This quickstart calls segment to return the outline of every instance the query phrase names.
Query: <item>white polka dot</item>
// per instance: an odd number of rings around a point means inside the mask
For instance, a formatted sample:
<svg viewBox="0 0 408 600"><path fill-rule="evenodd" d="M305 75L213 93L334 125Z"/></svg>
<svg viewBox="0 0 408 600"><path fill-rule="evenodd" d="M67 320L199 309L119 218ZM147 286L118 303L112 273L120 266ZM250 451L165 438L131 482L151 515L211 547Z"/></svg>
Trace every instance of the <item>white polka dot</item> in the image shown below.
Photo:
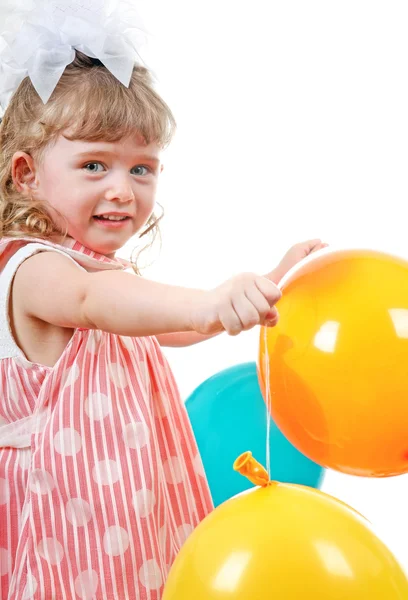
<svg viewBox="0 0 408 600"><path fill-rule="evenodd" d="M100 332L96 330L94 331L90 331L89 333L89 337L86 345L86 349L89 353L94 354L98 352L100 344L101 338L101 332Z"/></svg>
<svg viewBox="0 0 408 600"><path fill-rule="evenodd" d="M60 454L66 456L72 456L76 454L81 450L82 444L81 436L75 429L71 428L64 428L55 435L53 442L55 450Z"/></svg>
<svg viewBox="0 0 408 600"><path fill-rule="evenodd" d="M128 385L128 381L127 381L124 368L118 363L111 363L109 366L109 376L111 380L117 388L122 389L126 388Z"/></svg>
<svg viewBox="0 0 408 600"><path fill-rule="evenodd" d="M3 478L0 478L0 505L2 505L8 503L10 497L9 484L7 480Z"/></svg>
<svg viewBox="0 0 408 600"><path fill-rule="evenodd" d="M119 470L118 466L116 462L112 460L107 460L105 461L101 461L95 464L92 473L93 478L96 483L102 485L112 485L119 480Z"/></svg>
<svg viewBox="0 0 408 600"><path fill-rule="evenodd" d="M132 422L127 424L123 433L123 439L125 443L129 448L135 449L139 449L148 444L149 438L149 432L147 428L143 423L139 422Z"/></svg>
<svg viewBox="0 0 408 600"><path fill-rule="evenodd" d="M90 506L87 501L80 498L73 498L66 503L66 516L68 521L73 525L77 527L85 526L90 520L92 518L92 514Z"/></svg>
<svg viewBox="0 0 408 600"><path fill-rule="evenodd" d="M160 345L157 352L157 358L160 364L164 367L166 366L166 360L162 351L161 350Z"/></svg>
<svg viewBox="0 0 408 600"><path fill-rule="evenodd" d="M159 392L153 393L153 405L155 416L159 418L164 418L168 416L168 398Z"/></svg>
<svg viewBox="0 0 408 600"><path fill-rule="evenodd" d="M162 526L159 530L158 535L159 545L161 549L164 554L166 553L167 531L167 527L166 526Z"/></svg>
<svg viewBox="0 0 408 600"><path fill-rule="evenodd" d="M91 420L98 421L103 420L111 411L112 406L110 398L104 394L100 393L94 393L86 399L85 404L85 411L88 416Z"/></svg>
<svg viewBox="0 0 408 600"><path fill-rule="evenodd" d="M7 574L10 571L11 567L11 556L9 552L4 548L0 548L0 577Z"/></svg>
<svg viewBox="0 0 408 600"><path fill-rule="evenodd" d="M77 596L83 600L93 600L97 590L98 586L98 574L93 570L81 572L75 579L75 589Z"/></svg>
<svg viewBox="0 0 408 600"><path fill-rule="evenodd" d="M135 347L134 343L133 338L126 336L120 336L120 339L123 344L129 352L131 352L135 350Z"/></svg>
<svg viewBox="0 0 408 600"><path fill-rule="evenodd" d="M31 503L26 501L23 507L21 518L22 519L22 523L26 523L25 522L28 518L30 514L31 507Z"/></svg>
<svg viewBox="0 0 408 600"><path fill-rule="evenodd" d="M155 560L151 559L146 561L141 567L139 571L139 578L142 584L146 589L151 590L159 590L163 584L163 579L161 571L159 566Z"/></svg>
<svg viewBox="0 0 408 600"><path fill-rule="evenodd" d="M18 463L21 469L26 470L30 467L32 455L31 450L30 448L24 448L22 449L18 449L17 460L18 458Z"/></svg>
<svg viewBox="0 0 408 600"><path fill-rule="evenodd" d="M17 405L19 405L19 402L20 396L16 382L11 376L8 381L9 390L9 396L12 401Z"/></svg>
<svg viewBox="0 0 408 600"><path fill-rule="evenodd" d="M39 555L47 561L51 565L56 565L60 563L64 556L64 552L61 543L57 540L53 538L43 538L39 543L37 548Z"/></svg>
<svg viewBox="0 0 408 600"><path fill-rule="evenodd" d="M201 457L198 453L194 459L193 463L194 469L197 474L202 477L206 477Z"/></svg>
<svg viewBox="0 0 408 600"><path fill-rule="evenodd" d="M17 384L15 380L12 376L8 381L8 391L10 399L18 406L20 398L20 394L18 390Z"/></svg>
<svg viewBox="0 0 408 600"><path fill-rule="evenodd" d="M171 484L178 484L184 482L184 472L178 457L171 457L166 461L164 462L163 467L166 479L167 482Z"/></svg>
<svg viewBox="0 0 408 600"><path fill-rule="evenodd" d="M86 351L92 354L96 354L97 349L96 342L93 336L90 336L87 342L86 347Z"/></svg>
<svg viewBox="0 0 408 600"><path fill-rule="evenodd" d="M132 501L136 513L139 517L144 518L150 515L155 505L156 501L155 496L153 492L149 490L140 490L135 493Z"/></svg>
<svg viewBox="0 0 408 600"><path fill-rule="evenodd" d="M26 585L24 589L22 600L27 600L31 599L34 595L37 589L37 581L34 576L30 573L27 576L27 580Z"/></svg>
<svg viewBox="0 0 408 600"><path fill-rule="evenodd" d="M129 546L129 536L126 530L119 526L110 526L106 531L104 535L103 542L104 549L107 554L111 556L117 556L121 555L125 553Z"/></svg>
<svg viewBox="0 0 408 600"><path fill-rule="evenodd" d="M61 378L61 389L67 388L75 383L79 376L80 372L78 365L75 362L72 366L66 369Z"/></svg>
<svg viewBox="0 0 408 600"><path fill-rule="evenodd" d="M146 338L134 338L134 344L135 342L134 348L137 352L138 356L139 367L141 362L144 366L144 370L148 369L148 366L146 364L146 346L145 342Z"/></svg>
<svg viewBox="0 0 408 600"><path fill-rule="evenodd" d="M51 475L47 471L40 469L36 469L31 472L30 477L30 488L32 492L39 494L45 494L52 491L54 489L55 485L54 481Z"/></svg>
<svg viewBox="0 0 408 600"><path fill-rule="evenodd" d="M191 534L193 531L193 526L189 524L184 524L179 527L178 528L176 532L176 536L180 545L181 546L182 546Z"/></svg>

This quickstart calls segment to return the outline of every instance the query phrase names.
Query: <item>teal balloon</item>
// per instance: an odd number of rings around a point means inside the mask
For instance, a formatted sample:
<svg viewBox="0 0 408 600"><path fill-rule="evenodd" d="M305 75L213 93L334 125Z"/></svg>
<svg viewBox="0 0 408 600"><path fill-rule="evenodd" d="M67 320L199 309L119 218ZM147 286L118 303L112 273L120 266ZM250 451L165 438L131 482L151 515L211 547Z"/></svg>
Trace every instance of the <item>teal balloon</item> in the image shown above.
<svg viewBox="0 0 408 600"><path fill-rule="evenodd" d="M232 465L236 458L243 452L250 450L255 458L266 467L267 416L266 407L259 387L256 364L251 362L228 368L213 376L200 385L186 401L186 406L201 456L215 506L253 486L248 479L233 470ZM277 481L300 484L319 489L323 479L324 469L299 452L284 436L271 418L269 440L271 478Z"/></svg>

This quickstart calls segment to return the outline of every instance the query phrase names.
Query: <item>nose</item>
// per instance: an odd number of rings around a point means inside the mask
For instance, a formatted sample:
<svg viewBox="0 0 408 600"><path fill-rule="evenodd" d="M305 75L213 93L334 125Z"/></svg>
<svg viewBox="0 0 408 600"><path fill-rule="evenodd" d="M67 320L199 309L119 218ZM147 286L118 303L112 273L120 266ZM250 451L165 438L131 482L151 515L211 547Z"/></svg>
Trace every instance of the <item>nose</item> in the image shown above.
<svg viewBox="0 0 408 600"><path fill-rule="evenodd" d="M127 203L135 200L135 196L131 182L129 178L129 174L122 174L114 176L110 180L110 184L105 194L106 200L113 202Z"/></svg>

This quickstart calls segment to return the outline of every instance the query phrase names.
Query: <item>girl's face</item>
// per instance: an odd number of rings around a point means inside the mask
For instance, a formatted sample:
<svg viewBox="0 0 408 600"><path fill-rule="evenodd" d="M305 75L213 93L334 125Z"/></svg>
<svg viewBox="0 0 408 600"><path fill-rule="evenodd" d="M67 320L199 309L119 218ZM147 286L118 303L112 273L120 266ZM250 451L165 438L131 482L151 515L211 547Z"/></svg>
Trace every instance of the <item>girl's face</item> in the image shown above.
<svg viewBox="0 0 408 600"><path fill-rule="evenodd" d="M146 144L140 136L135 135L116 142L104 142L70 141L61 134L55 144L47 148L39 164L35 164L29 155L17 152L13 158L13 176L15 183L20 182L20 190L26 186L33 199L44 200L64 217L68 225L68 235L92 250L112 257L131 237L142 229L153 212L158 178L161 171L160 148L156 143ZM64 228L65 224L55 213L54 220ZM21 166L25 166L25 176Z"/></svg>

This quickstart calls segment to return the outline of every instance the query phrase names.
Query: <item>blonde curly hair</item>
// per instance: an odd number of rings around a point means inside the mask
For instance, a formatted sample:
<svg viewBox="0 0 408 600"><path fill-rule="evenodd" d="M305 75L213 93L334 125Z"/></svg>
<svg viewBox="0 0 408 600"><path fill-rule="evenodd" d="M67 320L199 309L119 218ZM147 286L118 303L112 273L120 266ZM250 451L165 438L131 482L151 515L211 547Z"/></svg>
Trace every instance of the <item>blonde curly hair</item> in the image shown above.
<svg viewBox="0 0 408 600"><path fill-rule="evenodd" d="M164 148L170 143L177 125L170 109L153 88L150 73L143 67L135 65L128 89L124 86L98 61L76 51L76 58L65 70L49 101L45 105L36 92L29 78L25 78L13 96L0 125L0 237L16 237L27 236L35 238L48 239L67 232L57 228L50 216L46 202L35 202L16 189L12 176L12 157L17 150L25 152L40 162L46 148L53 143L62 132L69 140L78 140L115 142L138 131L148 144L153 141ZM131 260L135 271L139 272L137 260L142 252L151 246L160 233L158 225L163 213L159 216L152 214L140 237L147 236L145 246L132 255Z"/></svg>

